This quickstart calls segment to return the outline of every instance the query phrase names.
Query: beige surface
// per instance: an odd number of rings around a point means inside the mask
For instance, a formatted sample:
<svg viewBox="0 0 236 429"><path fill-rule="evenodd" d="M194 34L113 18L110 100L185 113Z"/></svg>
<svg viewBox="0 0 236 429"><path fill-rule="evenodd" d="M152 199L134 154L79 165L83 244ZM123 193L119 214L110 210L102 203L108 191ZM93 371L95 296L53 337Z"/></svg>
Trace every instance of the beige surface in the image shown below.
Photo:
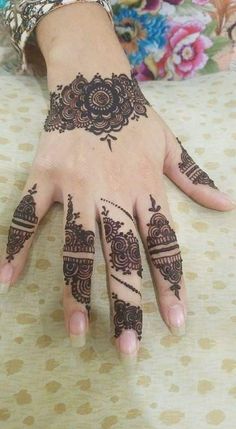
<svg viewBox="0 0 236 429"><path fill-rule="evenodd" d="M1 319L0 326L0 424L3 429L19 429L27 427L54 429L76 428L117 429L159 429L171 427L177 429L214 428L234 429L236 419L236 264L235 255L236 251L235 212L224 214L208 210L192 202L166 179L166 184L172 213L176 221L178 235L184 258L184 267L189 299L187 334L182 338L172 337L159 315L146 263L144 265L144 334L139 361L131 371L121 367L109 338L109 315L105 281L105 266L98 242L92 299L93 320L90 337L85 348L80 351L72 350L64 329L60 299L62 286L61 252L62 244L62 207L55 206L40 227L24 274L18 284L0 302ZM222 189L236 199L236 128L235 73L220 73L181 83L153 82L143 84L145 94L194 156ZM0 251L4 249L7 231L13 210L19 198L35 148L47 105L47 99L38 82L30 77L5 75L0 78L1 103L0 110L0 230L1 238Z"/></svg>

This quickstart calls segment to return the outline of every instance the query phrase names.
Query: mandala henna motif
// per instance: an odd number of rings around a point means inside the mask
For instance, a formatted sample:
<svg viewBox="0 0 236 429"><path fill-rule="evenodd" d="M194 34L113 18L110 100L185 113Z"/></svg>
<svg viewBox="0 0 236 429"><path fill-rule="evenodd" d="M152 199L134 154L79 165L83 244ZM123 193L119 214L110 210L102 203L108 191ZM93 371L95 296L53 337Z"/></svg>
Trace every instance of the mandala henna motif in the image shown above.
<svg viewBox="0 0 236 429"><path fill-rule="evenodd" d="M121 334L124 329L133 329L136 331L138 339L141 340L142 336L142 310L140 306L136 306L122 300L118 298L117 294L112 293L112 297L114 301L114 317L113 319L115 328L115 332L114 337L118 338Z"/></svg>
<svg viewBox="0 0 236 429"><path fill-rule="evenodd" d="M15 255L23 248L25 243L32 235L38 222L38 218L35 213L36 211L36 204L33 195L37 193L37 184L35 184L22 199L16 209L13 215L12 224L10 227L8 236L7 249L6 248L7 257L6 258L9 262L14 259Z"/></svg>
<svg viewBox="0 0 236 429"><path fill-rule="evenodd" d="M157 205L155 200L150 194L151 203L152 207L148 210L153 212L150 221L147 225L148 226L147 247L152 261L154 265L160 272L166 281L171 283L170 289L174 292L176 297L180 300L179 291L182 288L179 284L183 273L182 270L182 261L181 254L174 230L170 227L169 222L165 216L161 212L160 214L161 206Z"/></svg>
<svg viewBox="0 0 236 429"><path fill-rule="evenodd" d="M102 206L103 210L101 214L103 215L103 221L106 239L107 243L110 243L111 249L110 257L111 267L117 271L121 271L125 274L131 274L132 270L137 271L138 276L142 277L142 272L141 259L138 240L134 235L131 229L126 233L119 231L121 227L124 223L119 221L115 221L109 216L109 210L107 210L105 206Z"/></svg>
<svg viewBox="0 0 236 429"><path fill-rule="evenodd" d="M111 151L111 143L117 139L114 133L118 132L129 123L129 119L134 120L138 120L141 115L147 117L146 105L150 105L142 93L133 72L131 72L131 78L124 74L117 75L112 72L112 78L102 78L98 72L89 83L80 72L71 83L65 86L57 85L56 92L50 92L50 108L45 122L44 129L49 132L57 130L61 133L67 130L72 130L76 128L82 128L96 135L106 134L99 139L102 141L106 141Z"/></svg>
<svg viewBox="0 0 236 429"><path fill-rule="evenodd" d="M63 268L65 284L71 287L71 291L73 296L77 301L85 305L89 316L90 310L91 280L93 269L93 258L91 257L95 252L94 241L95 243L95 235L93 231L83 229L83 225L75 222L80 217L80 213L73 213L73 206L72 197L69 193L68 198L68 207L65 228L65 243L63 249Z"/></svg>
<svg viewBox="0 0 236 429"><path fill-rule="evenodd" d="M201 169L194 161L183 146L180 140L176 137L177 140L180 146L182 151L181 156L181 160L178 164L180 171L184 174L190 179L193 184L200 184L207 185L213 188L218 189L215 184L213 180L209 178L208 174Z"/></svg>

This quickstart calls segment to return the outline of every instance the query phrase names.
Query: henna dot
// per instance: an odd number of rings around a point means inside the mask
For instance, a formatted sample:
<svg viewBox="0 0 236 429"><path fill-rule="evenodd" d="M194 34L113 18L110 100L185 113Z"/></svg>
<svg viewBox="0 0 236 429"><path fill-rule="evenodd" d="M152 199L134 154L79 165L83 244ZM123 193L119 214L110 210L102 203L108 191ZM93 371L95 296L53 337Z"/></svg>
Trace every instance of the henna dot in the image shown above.
<svg viewBox="0 0 236 429"><path fill-rule="evenodd" d="M95 359L96 359L97 356L95 351L93 347L88 347L90 348L87 348L83 351L80 353L80 356L84 361L89 362Z"/></svg>
<svg viewBox="0 0 236 429"><path fill-rule="evenodd" d="M185 416L186 415L182 412L178 410L167 410L160 413L160 419L164 424L168 425L172 425L180 422Z"/></svg>
<svg viewBox="0 0 236 429"><path fill-rule="evenodd" d="M49 346L52 342L52 338L50 336L46 335L43 335L39 337L38 338L36 342L36 345L40 348L45 348Z"/></svg>
<svg viewBox="0 0 236 429"><path fill-rule="evenodd" d="M126 417L128 419L133 419L142 415L142 413L140 409L132 409L128 410Z"/></svg>
<svg viewBox="0 0 236 429"><path fill-rule="evenodd" d="M225 415L223 411L218 409L210 411L206 416L206 422L212 425L218 425L224 421L225 417Z"/></svg>
<svg viewBox="0 0 236 429"><path fill-rule="evenodd" d="M56 309L58 310L54 310L50 315L50 316L54 322L60 322L64 320L64 311L60 309Z"/></svg>
<svg viewBox="0 0 236 429"><path fill-rule="evenodd" d="M76 412L78 413L76 414L84 415L92 413L93 410L89 402L87 402L78 407Z"/></svg>
<svg viewBox="0 0 236 429"><path fill-rule="evenodd" d="M51 268L51 264L49 260L47 259L38 259L36 262L36 266L35 264L36 268L37 268L41 270L45 270L49 268L50 266Z"/></svg>
<svg viewBox="0 0 236 429"><path fill-rule="evenodd" d="M201 395L205 394L214 389L214 385L211 381L203 379L201 380L199 380L197 388L197 390Z"/></svg>
<svg viewBox="0 0 236 429"><path fill-rule="evenodd" d="M24 424L30 426L34 424L35 420L33 416L27 416L23 421Z"/></svg>
<svg viewBox="0 0 236 429"><path fill-rule="evenodd" d="M23 405L28 404L32 402L32 398L31 396L26 389L25 389L20 390L20 391L13 395L16 399L16 401L18 404L19 405Z"/></svg>
<svg viewBox="0 0 236 429"><path fill-rule="evenodd" d="M37 320L34 316L29 313L20 313L22 314L18 314L16 318L17 323L23 325L31 324L37 322Z"/></svg>
<svg viewBox="0 0 236 429"><path fill-rule="evenodd" d="M117 416L113 415L111 416L105 417L102 422L101 428L104 429L108 429L112 428L112 426L118 422L118 420Z"/></svg>
<svg viewBox="0 0 236 429"><path fill-rule="evenodd" d="M48 236L47 239L48 241L53 242L55 241L55 237L53 236Z"/></svg>
<svg viewBox="0 0 236 429"><path fill-rule="evenodd" d="M38 291L39 290L39 286L37 285L38 284L32 283L28 285L27 285L26 289L30 292L33 293Z"/></svg>
<svg viewBox="0 0 236 429"><path fill-rule="evenodd" d="M12 375L18 372L22 369L24 363L23 360L19 359L14 359L10 360L5 363L5 367L7 372L7 375Z"/></svg>
<svg viewBox="0 0 236 429"><path fill-rule="evenodd" d="M20 180L16 180L14 183L14 186L21 191L24 189L25 184L24 182Z"/></svg>
<svg viewBox="0 0 236 429"><path fill-rule="evenodd" d="M61 388L61 384L54 380L49 382L45 385L45 389L46 389L48 393L55 393Z"/></svg>
<svg viewBox="0 0 236 429"><path fill-rule="evenodd" d="M236 369L236 360L230 359L224 359L222 362L222 364L221 369L222 369L227 372L230 373L235 369Z"/></svg>
<svg viewBox="0 0 236 429"><path fill-rule="evenodd" d="M4 421L8 420L11 415L9 410L7 408L4 408L0 409L0 421Z"/></svg>
<svg viewBox="0 0 236 429"><path fill-rule="evenodd" d="M55 413L60 414L64 413L66 410L66 405L63 403L59 403L55 405L54 408Z"/></svg>
<svg viewBox="0 0 236 429"><path fill-rule="evenodd" d="M19 344L20 344L24 341L23 337L15 337L14 341Z"/></svg>
<svg viewBox="0 0 236 429"><path fill-rule="evenodd" d="M110 400L114 403L118 402L119 401L119 397L115 395L111 397Z"/></svg>
<svg viewBox="0 0 236 429"><path fill-rule="evenodd" d="M210 307L206 307L207 312L210 314L215 314L219 312L220 310L220 308L216 306L208 306Z"/></svg>
<svg viewBox="0 0 236 429"><path fill-rule="evenodd" d="M60 363L54 359L50 359L46 361L45 366L45 370L49 371L53 371L54 369L60 365Z"/></svg>
<svg viewBox="0 0 236 429"><path fill-rule="evenodd" d="M214 281L213 284L213 288L216 289L224 289L226 288L226 284L222 281Z"/></svg>
<svg viewBox="0 0 236 429"><path fill-rule="evenodd" d="M213 340L209 338L202 338L198 340L198 343L201 349L210 349L216 346L216 341Z"/></svg>

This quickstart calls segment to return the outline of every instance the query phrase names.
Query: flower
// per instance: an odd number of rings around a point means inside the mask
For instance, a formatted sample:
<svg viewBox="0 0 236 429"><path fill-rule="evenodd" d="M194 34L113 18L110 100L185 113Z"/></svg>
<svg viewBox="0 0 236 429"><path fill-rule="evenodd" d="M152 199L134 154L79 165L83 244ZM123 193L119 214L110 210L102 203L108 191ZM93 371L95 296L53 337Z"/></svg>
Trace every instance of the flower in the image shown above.
<svg viewBox="0 0 236 429"><path fill-rule="evenodd" d="M153 50L153 51L158 48L164 48L167 42L167 31L169 26L165 17L158 15L152 15L148 13L138 13L135 9L123 6L114 17L114 21L116 32L123 47L129 59L131 64L136 65L140 64L147 55Z"/></svg>
<svg viewBox="0 0 236 429"><path fill-rule="evenodd" d="M210 2L208 1L210 0L192 0L193 3L198 5L202 6Z"/></svg>
<svg viewBox="0 0 236 429"><path fill-rule="evenodd" d="M201 33L204 29L204 24L196 20L192 20L182 24L174 22L168 36L168 44L165 55L166 59L166 66L171 68L175 74L176 74L181 78L193 77L197 70L204 68L208 60L208 57L205 50L211 47L213 43L209 38Z"/></svg>

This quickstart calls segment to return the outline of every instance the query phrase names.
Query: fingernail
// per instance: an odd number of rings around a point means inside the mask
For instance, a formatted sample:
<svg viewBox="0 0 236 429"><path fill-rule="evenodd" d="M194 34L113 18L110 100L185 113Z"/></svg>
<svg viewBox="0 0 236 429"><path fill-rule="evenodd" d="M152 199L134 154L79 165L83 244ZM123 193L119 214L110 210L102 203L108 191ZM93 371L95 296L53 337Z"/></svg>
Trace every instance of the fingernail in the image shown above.
<svg viewBox="0 0 236 429"><path fill-rule="evenodd" d="M130 330L124 330L121 335L119 339L119 345L120 357L121 361L125 363L134 362L136 361L137 351L137 338L136 334L133 330L129 329Z"/></svg>
<svg viewBox="0 0 236 429"><path fill-rule="evenodd" d="M226 201L231 203L232 204L236 206L236 201L231 198L228 194L221 192L221 194Z"/></svg>
<svg viewBox="0 0 236 429"><path fill-rule="evenodd" d="M179 304L170 307L168 314L170 329L173 335L180 336L184 335L185 333L185 319L183 309Z"/></svg>
<svg viewBox="0 0 236 429"><path fill-rule="evenodd" d="M13 272L13 267L8 263L1 268L0 273L0 293L3 294L7 293L8 290L10 285Z"/></svg>
<svg viewBox="0 0 236 429"><path fill-rule="evenodd" d="M79 311L73 313L70 319L70 335L71 343L73 347L82 347L85 345L86 339L86 333L85 335L86 327L86 318L83 312Z"/></svg>

